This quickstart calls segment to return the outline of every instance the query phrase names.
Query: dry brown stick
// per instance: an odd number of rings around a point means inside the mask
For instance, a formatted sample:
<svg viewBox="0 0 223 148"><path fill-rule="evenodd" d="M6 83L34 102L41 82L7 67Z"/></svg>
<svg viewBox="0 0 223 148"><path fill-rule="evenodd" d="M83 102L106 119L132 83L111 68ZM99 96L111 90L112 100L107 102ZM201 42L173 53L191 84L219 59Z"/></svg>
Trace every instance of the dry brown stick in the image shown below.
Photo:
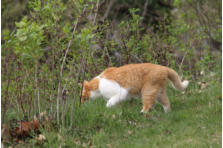
<svg viewBox="0 0 223 148"><path fill-rule="evenodd" d="M59 109L60 102L62 95L61 82L62 80L63 70L66 58L70 48L71 44L73 40L74 34L75 33L78 22L78 17L77 19L73 29L72 36L72 37L69 42L66 50L65 53L62 64L60 70L59 82L58 87L57 103L57 121L58 127L60 122L59 118L60 120Z"/></svg>
<svg viewBox="0 0 223 148"><path fill-rule="evenodd" d="M96 12L94 18L93 25L95 25L96 20L98 12L99 4L99 0L97 0L96 8Z"/></svg>
<svg viewBox="0 0 223 148"><path fill-rule="evenodd" d="M104 47L104 48L106 52L107 53L105 53L108 59L108 66L112 66L110 65L111 61L110 57L107 47Z"/></svg>
<svg viewBox="0 0 223 148"><path fill-rule="evenodd" d="M69 42L66 50L65 53L62 63L60 70L59 82L58 87L57 103L57 124L59 127L60 121L60 114L59 116L60 112L59 109L60 105L60 101L62 98L62 91L61 84L63 72L63 70L66 58L70 48L72 42L74 37L74 34L76 30L79 19L77 16L77 19L73 29L72 36L72 37ZM83 14L84 14L86 7L84 7L82 13Z"/></svg>
<svg viewBox="0 0 223 148"><path fill-rule="evenodd" d="M144 5L144 10L142 14L143 19L144 19L145 15L146 16L148 4L149 0L146 0L145 4ZM142 21L143 21L143 20L142 20Z"/></svg>
<svg viewBox="0 0 223 148"><path fill-rule="evenodd" d="M75 33L78 22L78 17L77 19L73 29L72 36L71 40L69 41L68 46L66 50L65 55L63 59L63 60L60 71L60 76L62 76L64 64L68 53L72 42L73 41L74 33Z"/></svg>
<svg viewBox="0 0 223 148"><path fill-rule="evenodd" d="M62 127L64 127L65 113L65 106L66 100L66 96L62 94L62 118L61 116L62 120Z"/></svg>
<svg viewBox="0 0 223 148"><path fill-rule="evenodd" d="M68 79L63 89L62 90L62 124L63 128L64 126L65 117L66 109L67 105L66 107L67 98L66 100L67 96L66 88L70 86L72 82L73 81L69 81L70 79ZM68 85L68 80L69 82L69 83Z"/></svg>
<svg viewBox="0 0 223 148"><path fill-rule="evenodd" d="M40 96L39 87L38 82L39 84L38 79L38 64L39 66L38 61L37 59L35 70L35 77L36 89L37 93L36 91L37 99L37 101L38 105L37 103L38 107L39 118L40 120L40 112L41 114L40 107Z"/></svg>
<svg viewBox="0 0 223 148"><path fill-rule="evenodd" d="M3 104L2 102L3 107L2 112L3 110L2 120L2 124L4 122L7 109L6 105L7 107L7 101L9 97L8 92L9 92L8 89L9 91L9 86L11 81L10 76L8 76L7 85L5 93L5 97L4 102L2 100Z"/></svg>
<svg viewBox="0 0 223 148"><path fill-rule="evenodd" d="M104 15L103 18L103 20L107 18L111 9L111 8L113 5L115 1L116 0L111 0Z"/></svg>
<svg viewBox="0 0 223 148"><path fill-rule="evenodd" d="M50 112L51 114L53 109L52 105L53 104L52 101L53 90L50 95L50 99L49 97L50 101Z"/></svg>
<svg viewBox="0 0 223 148"><path fill-rule="evenodd" d="M182 68L182 65L187 54L187 53L186 51L179 66L180 71L183 76Z"/></svg>
<svg viewBox="0 0 223 148"><path fill-rule="evenodd" d="M79 106L81 105L81 101L83 88L83 82L82 84L81 90L80 94L81 92L79 100L80 101ZM84 65L83 69L84 71L83 76L83 80L84 82L85 77L85 73L86 63L84 62L82 63L84 64L83 67Z"/></svg>
<svg viewBox="0 0 223 148"><path fill-rule="evenodd" d="M76 100L76 96L74 94L74 99L73 100L71 112L70 121L70 130L72 127L73 121L73 117L74 105ZM77 78L75 83L73 83L77 86L80 80L81 67L83 66L79 67L78 74L78 78Z"/></svg>

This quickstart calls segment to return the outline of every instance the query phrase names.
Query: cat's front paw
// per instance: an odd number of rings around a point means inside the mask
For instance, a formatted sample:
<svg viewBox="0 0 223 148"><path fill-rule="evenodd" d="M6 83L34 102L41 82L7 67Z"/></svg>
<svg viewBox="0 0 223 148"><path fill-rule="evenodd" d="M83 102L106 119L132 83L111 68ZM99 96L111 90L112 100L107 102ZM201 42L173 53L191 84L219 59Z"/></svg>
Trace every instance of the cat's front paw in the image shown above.
<svg viewBox="0 0 223 148"><path fill-rule="evenodd" d="M140 111L140 114L144 114L145 113L143 109Z"/></svg>
<svg viewBox="0 0 223 148"><path fill-rule="evenodd" d="M109 100L106 105L107 108L109 108L115 105L113 101Z"/></svg>

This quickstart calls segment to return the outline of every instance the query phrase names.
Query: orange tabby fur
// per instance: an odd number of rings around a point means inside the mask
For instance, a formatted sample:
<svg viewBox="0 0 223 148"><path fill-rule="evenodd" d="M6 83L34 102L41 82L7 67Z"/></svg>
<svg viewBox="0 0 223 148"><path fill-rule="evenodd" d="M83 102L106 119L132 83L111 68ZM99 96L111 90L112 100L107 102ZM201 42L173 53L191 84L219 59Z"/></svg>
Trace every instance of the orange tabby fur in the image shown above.
<svg viewBox="0 0 223 148"><path fill-rule="evenodd" d="M116 82L122 87L128 89L130 94L135 94L133 95L141 94L142 96L143 108L143 112L148 112L149 110L153 105L157 97L157 101L169 110L170 110L170 105L166 92L165 84L167 79L171 80L171 81L177 89L182 90L186 88L188 84L186 84L185 88L182 84L178 75L175 71L167 67L149 63L144 63L142 64L131 64L122 66L117 68L115 67L107 68L100 76L100 78L105 78L109 80L112 80ZM91 82L84 81L84 88L82 94L82 101L83 103L87 97L88 99L90 95L90 91L98 89L100 81L96 78L95 78L90 81Z"/></svg>
<svg viewBox="0 0 223 148"><path fill-rule="evenodd" d="M84 80L84 85L83 83L84 86L82 94L82 99L81 99L83 104L84 101L83 99L85 98L89 98L90 96L90 91L95 90L97 90L99 86L99 80L97 79L93 79L89 82L88 82Z"/></svg>

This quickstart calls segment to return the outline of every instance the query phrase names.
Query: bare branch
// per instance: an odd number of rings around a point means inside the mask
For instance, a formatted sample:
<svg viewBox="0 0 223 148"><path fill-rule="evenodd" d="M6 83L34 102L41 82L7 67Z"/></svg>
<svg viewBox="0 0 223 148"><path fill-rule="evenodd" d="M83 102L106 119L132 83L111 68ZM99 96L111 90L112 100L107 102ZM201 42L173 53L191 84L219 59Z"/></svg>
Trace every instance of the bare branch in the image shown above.
<svg viewBox="0 0 223 148"><path fill-rule="evenodd" d="M146 0L145 4L144 5L144 10L142 14L143 20L147 12L147 9L149 0Z"/></svg>
<svg viewBox="0 0 223 148"><path fill-rule="evenodd" d="M106 19L108 16L112 6L113 6L113 5L115 1L116 0L111 0L104 15L102 20Z"/></svg>
<svg viewBox="0 0 223 148"><path fill-rule="evenodd" d="M35 70L35 78L36 88L36 92L38 104L38 109L39 117L40 119L40 112L41 114L40 107L40 95L38 81L38 61L37 59L36 63L35 67L36 65Z"/></svg>
<svg viewBox="0 0 223 148"><path fill-rule="evenodd" d="M182 75L183 75L182 68L183 63L186 56L188 52L185 52L185 53L179 66L179 69Z"/></svg>
<svg viewBox="0 0 223 148"><path fill-rule="evenodd" d="M59 107L60 101L62 97L61 81L62 81L63 70L66 58L70 48L71 44L73 40L74 34L75 33L78 22L78 17L77 19L73 29L72 36L71 40L69 42L66 50L65 55L63 59L63 60L60 70L60 74L58 88L57 103L57 122L58 126L60 122L59 118L60 120L59 113Z"/></svg>
<svg viewBox="0 0 223 148"><path fill-rule="evenodd" d="M74 95L72 106L70 120L70 130L72 128L73 120L73 119L74 105L76 100L76 96ZM82 65L80 68L79 66L78 73L78 78L77 78L75 83L73 84L77 86L78 82L79 84L80 78L81 68L83 65L83 61L82 64Z"/></svg>
<svg viewBox="0 0 223 148"><path fill-rule="evenodd" d="M96 9L95 17L94 18L93 25L95 25L96 20L98 12L99 4L99 0L97 0Z"/></svg>

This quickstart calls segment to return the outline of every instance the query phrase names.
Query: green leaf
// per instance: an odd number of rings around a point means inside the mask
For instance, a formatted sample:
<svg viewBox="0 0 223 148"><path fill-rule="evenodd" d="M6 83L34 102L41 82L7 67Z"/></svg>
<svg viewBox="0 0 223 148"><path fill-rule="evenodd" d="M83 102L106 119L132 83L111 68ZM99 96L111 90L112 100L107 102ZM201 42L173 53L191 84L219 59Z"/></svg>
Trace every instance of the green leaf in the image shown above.
<svg viewBox="0 0 223 148"><path fill-rule="evenodd" d="M21 41L25 41L27 38L27 36L22 36L24 37L20 37L19 40Z"/></svg>

